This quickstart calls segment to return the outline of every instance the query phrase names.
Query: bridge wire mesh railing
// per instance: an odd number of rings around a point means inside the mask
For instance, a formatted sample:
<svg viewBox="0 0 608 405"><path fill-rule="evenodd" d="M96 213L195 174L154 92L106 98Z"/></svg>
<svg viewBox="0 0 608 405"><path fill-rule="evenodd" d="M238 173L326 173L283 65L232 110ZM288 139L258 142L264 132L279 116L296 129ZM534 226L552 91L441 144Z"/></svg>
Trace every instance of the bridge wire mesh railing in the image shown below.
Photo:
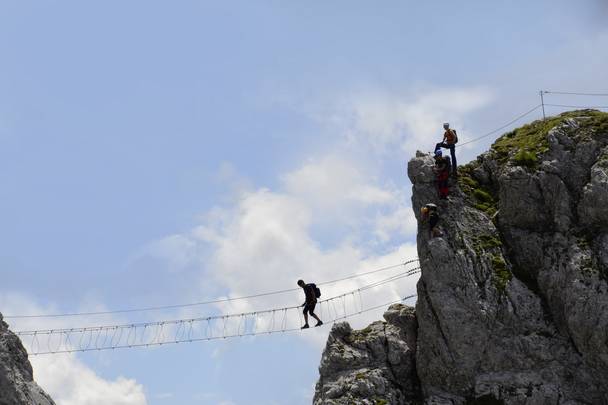
<svg viewBox="0 0 608 405"><path fill-rule="evenodd" d="M125 348L146 347L201 341L207 341L231 338L298 331L303 322L302 306L290 306L286 307L213 316L124 324L33 330L27 330L15 332L27 346L30 355L36 355L95 351ZM345 319L407 299L415 297L415 295L409 295L403 298L368 307L364 306L364 296L369 295L365 302L373 302L370 292L376 288L419 273L421 268L416 267L406 271L366 285L348 292L325 299L318 302L315 312L326 324Z"/></svg>

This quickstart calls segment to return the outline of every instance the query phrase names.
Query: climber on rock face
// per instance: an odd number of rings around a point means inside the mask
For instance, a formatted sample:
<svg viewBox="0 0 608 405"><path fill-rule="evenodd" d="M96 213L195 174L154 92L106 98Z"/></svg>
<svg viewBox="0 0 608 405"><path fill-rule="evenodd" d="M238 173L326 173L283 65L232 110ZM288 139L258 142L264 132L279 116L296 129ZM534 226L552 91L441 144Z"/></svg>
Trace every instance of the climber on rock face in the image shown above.
<svg viewBox="0 0 608 405"><path fill-rule="evenodd" d="M435 164L434 171L437 177L437 185L440 199L447 199L449 192L449 186L448 181L450 173L450 160L447 156L443 157L440 149L435 151Z"/></svg>
<svg viewBox="0 0 608 405"><path fill-rule="evenodd" d="M319 298L321 293L319 288L313 283L307 284L302 280L298 280L297 284L304 290L305 296L305 301L302 305L305 322L304 326L300 328L303 329L309 328L308 321L308 314L310 314L313 318L317 320L316 326L321 326L323 323L315 313L314 315L314 310L317 302L317 298Z"/></svg>
<svg viewBox="0 0 608 405"><path fill-rule="evenodd" d="M429 220L429 224L430 236L432 238L437 237L442 235L441 231L437 227L437 225L439 220L439 216L436 205L432 203L428 203L423 207L421 208L422 218L423 221L427 219Z"/></svg>
<svg viewBox="0 0 608 405"><path fill-rule="evenodd" d="M442 148L446 148L450 150L451 158L452 172L455 178L457 175L457 165L455 153L455 147L458 140L457 134L455 130L449 128L449 123L444 123L443 127L445 130L442 142L436 144L435 149L435 153Z"/></svg>

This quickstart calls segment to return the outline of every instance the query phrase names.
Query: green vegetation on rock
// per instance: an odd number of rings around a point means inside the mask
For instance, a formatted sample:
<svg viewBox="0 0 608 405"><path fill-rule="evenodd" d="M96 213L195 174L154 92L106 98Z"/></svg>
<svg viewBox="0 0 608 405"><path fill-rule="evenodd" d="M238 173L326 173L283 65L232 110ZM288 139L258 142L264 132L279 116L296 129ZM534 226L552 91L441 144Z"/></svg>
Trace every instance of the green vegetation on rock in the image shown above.
<svg viewBox="0 0 608 405"><path fill-rule="evenodd" d="M355 330L347 337L347 341L350 343L356 343L365 342L369 337L369 336L373 331L373 329L371 325L361 330Z"/></svg>
<svg viewBox="0 0 608 405"><path fill-rule="evenodd" d="M515 165L536 169L540 161L540 157L548 151L549 146L547 136L550 130L570 119L576 119L579 129L577 133L584 137L591 137L596 133L603 133L608 132L608 113L592 110L569 111L554 117L550 117L545 120L538 120L507 133L496 140L490 150L491 156L500 163L510 162Z"/></svg>
<svg viewBox="0 0 608 405"><path fill-rule="evenodd" d="M491 190L481 184L473 177L472 173L479 165L478 161L473 161L459 168L458 184L461 190L469 197L473 200L473 204L475 208L484 212L491 217L497 212L497 202Z"/></svg>
<svg viewBox="0 0 608 405"><path fill-rule="evenodd" d="M592 137L597 134L604 134L608 133L608 113L595 110L580 110L578 111L574 111L562 114L561 116L566 115L567 118L578 118L578 124L583 131L579 131L579 136L584 138L588 137Z"/></svg>
<svg viewBox="0 0 608 405"><path fill-rule="evenodd" d="M502 292L504 291L509 281L511 280L512 276L511 272L508 270L507 265L505 261L501 255L491 255L491 261L494 272L494 284L497 289Z"/></svg>
<svg viewBox="0 0 608 405"><path fill-rule="evenodd" d="M478 255L485 251L490 250L494 248L499 248L503 245L498 235L482 234L480 235L473 236L473 247L475 251Z"/></svg>
<svg viewBox="0 0 608 405"><path fill-rule="evenodd" d="M538 158L536 153L526 150L520 150L514 155L513 160L514 164L531 168L534 168L538 163Z"/></svg>
<svg viewBox="0 0 608 405"><path fill-rule="evenodd" d="M608 152L603 152L598 159L597 164L599 167L604 168L608 168Z"/></svg>
<svg viewBox="0 0 608 405"><path fill-rule="evenodd" d="M549 145L547 136L550 130L569 120L575 119L578 130L576 131L577 137L590 138L600 133L608 133L608 113L592 110L581 110L568 112L542 120L538 120L507 133L497 139L492 146L489 153L489 158L502 165L509 163L513 165L535 170L541 162L542 155L548 151ZM471 199L471 205L491 217L495 215L498 209L498 203L496 195L496 190L492 190L489 186L480 183L473 174L480 165L480 161L478 160L459 167L458 185L465 195ZM599 162L605 161L608 168L608 156L602 156Z"/></svg>

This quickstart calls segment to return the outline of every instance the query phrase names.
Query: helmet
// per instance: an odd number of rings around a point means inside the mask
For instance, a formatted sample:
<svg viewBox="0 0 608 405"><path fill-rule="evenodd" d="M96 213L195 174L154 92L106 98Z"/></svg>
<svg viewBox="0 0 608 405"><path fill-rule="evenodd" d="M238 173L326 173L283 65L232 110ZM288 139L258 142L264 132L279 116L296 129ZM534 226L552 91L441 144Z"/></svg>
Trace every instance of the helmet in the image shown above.
<svg viewBox="0 0 608 405"><path fill-rule="evenodd" d="M443 127L446 129L450 128L449 127L449 123L445 122L447 123L443 123Z"/></svg>
<svg viewBox="0 0 608 405"><path fill-rule="evenodd" d="M438 150L436 150L434 154L435 154L435 157L440 157L442 156L442 152L439 148Z"/></svg>

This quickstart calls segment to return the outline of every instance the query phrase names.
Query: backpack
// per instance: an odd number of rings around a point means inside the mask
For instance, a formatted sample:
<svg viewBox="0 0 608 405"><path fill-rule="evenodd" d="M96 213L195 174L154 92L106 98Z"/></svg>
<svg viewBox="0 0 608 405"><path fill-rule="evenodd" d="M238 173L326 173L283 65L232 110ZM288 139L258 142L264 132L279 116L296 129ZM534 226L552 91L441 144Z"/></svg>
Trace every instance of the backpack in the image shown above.
<svg viewBox="0 0 608 405"><path fill-rule="evenodd" d="M315 297L318 298L322 297L321 296L321 293L320 289L315 285L317 284L312 283L311 285L313 289Z"/></svg>
<svg viewBox="0 0 608 405"><path fill-rule="evenodd" d="M452 131L454 135L454 139L453 144L459 143L458 142L458 138L456 130L452 129L450 130Z"/></svg>

